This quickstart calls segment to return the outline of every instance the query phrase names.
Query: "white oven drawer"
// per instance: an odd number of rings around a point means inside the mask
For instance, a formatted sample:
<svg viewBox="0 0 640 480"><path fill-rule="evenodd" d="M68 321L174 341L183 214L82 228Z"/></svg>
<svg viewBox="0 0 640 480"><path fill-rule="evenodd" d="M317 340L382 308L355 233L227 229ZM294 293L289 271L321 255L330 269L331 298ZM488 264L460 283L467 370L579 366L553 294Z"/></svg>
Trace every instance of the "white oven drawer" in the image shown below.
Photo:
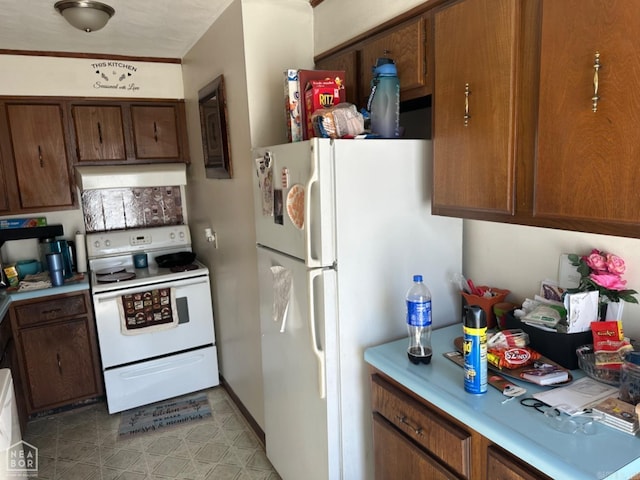
<svg viewBox="0 0 640 480"><path fill-rule="evenodd" d="M114 413L192 392L219 385L217 354L216 347L212 346L154 360L116 368L105 371L104 375L109 413Z"/></svg>
<svg viewBox="0 0 640 480"><path fill-rule="evenodd" d="M207 345L215 344L214 327L209 278L207 275L183 280L125 289L120 291L94 294L93 299L99 344L103 369ZM125 335L121 333L120 311L118 307L122 295L169 287L174 287L179 319L179 323L176 327L161 331L141 329L134 334Z"/></svg>

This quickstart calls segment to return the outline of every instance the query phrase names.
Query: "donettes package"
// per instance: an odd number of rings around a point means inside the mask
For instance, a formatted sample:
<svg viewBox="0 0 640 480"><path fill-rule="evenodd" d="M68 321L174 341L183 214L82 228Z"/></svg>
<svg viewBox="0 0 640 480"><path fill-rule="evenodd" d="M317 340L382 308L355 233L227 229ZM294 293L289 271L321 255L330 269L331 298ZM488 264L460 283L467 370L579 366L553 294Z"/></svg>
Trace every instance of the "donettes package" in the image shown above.
<svg viewBox="0 0 640 480"><path fill-rule="evenodd" d="M624 354L634 348L624 336L623 329L621 321L598 321L591 323L591 329L593 337L595 364L599 366L605 366L612 369L619 369L624 361Z"/></svg>

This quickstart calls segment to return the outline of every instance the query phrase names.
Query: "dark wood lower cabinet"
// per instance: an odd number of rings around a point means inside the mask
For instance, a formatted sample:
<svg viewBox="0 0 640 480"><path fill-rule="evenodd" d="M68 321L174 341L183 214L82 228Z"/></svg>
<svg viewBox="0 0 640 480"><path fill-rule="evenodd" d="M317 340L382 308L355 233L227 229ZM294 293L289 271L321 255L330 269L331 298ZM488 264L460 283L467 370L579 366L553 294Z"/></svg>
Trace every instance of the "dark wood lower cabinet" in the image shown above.
<svg viewBox="0 0 640 480"><path fill-rule="evenodd" d="M394 480L398 479L411 480L433 479L434 480L456 478L452 473L443 467L427 453L416 445L379 414L374 413L373 420L374 449L375 461L375 480Z"/></svg>
<svg viewBox="0 0 640 480"><path fill-rule="evenodd" d="M45 297L38 299L14 302L11 307L11 320L22 380L22 389L26 402L27 414L31 414L73 404L101 396L104 392L95 331L95 325L88 290L72 293Z"/></svg>
<svg viewBox="0 0 640 480"><path fill-rule="evenodd" d="M375 475L376 480L451 479L488 480L551 480L547 476L512 455L446 413L374 369L371 378Z"/></svg>
<svg viewBox="0 0 640 480"><path fill-rule="evenodd" d="M487 479L514 480L537 480L541 478L548 478L543 476L538 472L533 470L527 465L523 463L495 445L489 445L487 449Z"/></svg>

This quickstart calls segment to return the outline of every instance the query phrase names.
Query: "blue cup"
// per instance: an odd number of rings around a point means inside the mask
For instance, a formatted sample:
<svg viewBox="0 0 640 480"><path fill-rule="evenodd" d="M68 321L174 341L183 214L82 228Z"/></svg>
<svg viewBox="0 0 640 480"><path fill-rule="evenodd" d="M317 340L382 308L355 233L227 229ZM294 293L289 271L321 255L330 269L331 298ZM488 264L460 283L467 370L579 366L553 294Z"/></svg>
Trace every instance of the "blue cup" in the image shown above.
<svg viewBox="0 0 640 480"><path fill-rule="evenodd" d="M137 253L139 254L134 254L133 258L134 260L134 265L136 269L148 268L148 257L146 253Z"/></svg>
<svg viewBox="0 0 640 480"><path fill-rule="evenodd" d="M46 255L47 260L47 264L49 269L52 286L60 286L64 284L63 265L62 253L50 253Z"/></svg>

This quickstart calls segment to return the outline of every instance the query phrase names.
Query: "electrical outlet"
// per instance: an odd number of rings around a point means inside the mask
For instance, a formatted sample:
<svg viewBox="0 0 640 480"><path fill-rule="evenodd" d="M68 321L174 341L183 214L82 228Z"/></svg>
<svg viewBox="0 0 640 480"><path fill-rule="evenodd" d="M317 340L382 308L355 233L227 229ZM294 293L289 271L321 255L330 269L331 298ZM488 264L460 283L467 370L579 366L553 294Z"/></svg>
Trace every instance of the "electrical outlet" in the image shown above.
<svg viewBox="0 0 640 480"><path fill-rule="evenodd" d="M215 231L214 230L213 232L211 228L205 228L205 235L207 242L212 243L214 248L218 249L217 239L217 235Z"/></svg>

